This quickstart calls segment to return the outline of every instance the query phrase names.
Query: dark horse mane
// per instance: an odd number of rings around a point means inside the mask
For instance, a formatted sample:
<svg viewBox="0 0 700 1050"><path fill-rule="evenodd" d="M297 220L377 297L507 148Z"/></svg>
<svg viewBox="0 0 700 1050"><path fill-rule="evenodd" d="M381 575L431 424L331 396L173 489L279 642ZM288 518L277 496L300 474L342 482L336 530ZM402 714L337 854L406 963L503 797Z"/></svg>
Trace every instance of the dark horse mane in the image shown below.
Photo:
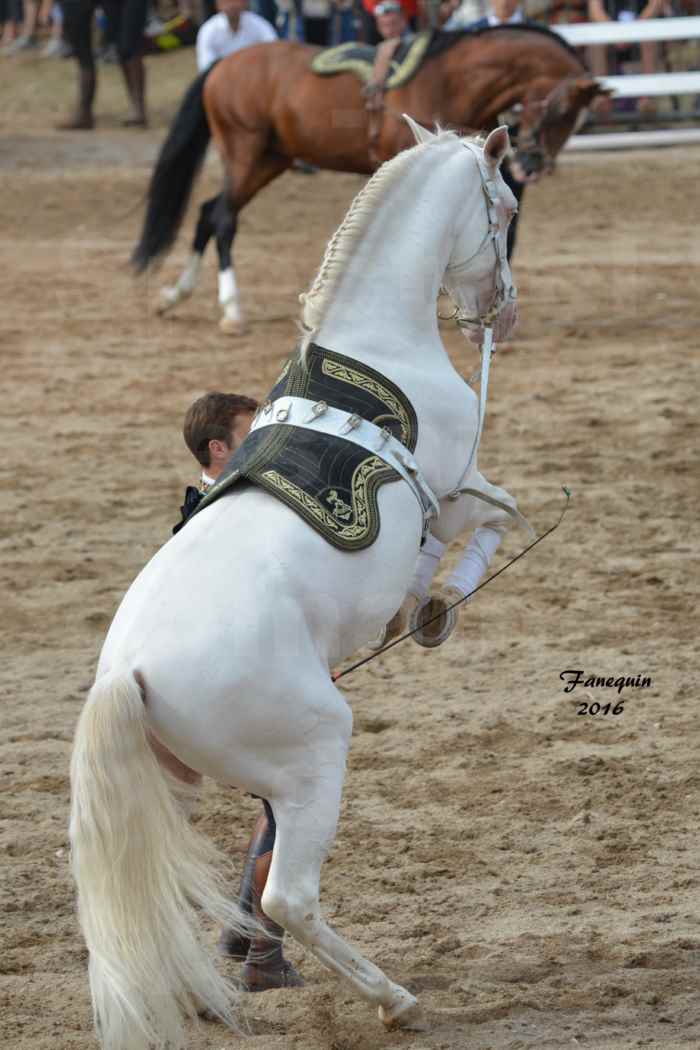
<svg viewBox="0 0 700 1050"><path fill-rule="evenodd" d="M584 64L574 48L560 35L554 32L544 24L533 22L460 29L450 31L440 30L434 31L425 55L426 59L439 56L460 40L471 37L476 37L497 32L514 33L534 33L548 38L563 48L585 68Z"/></svg>

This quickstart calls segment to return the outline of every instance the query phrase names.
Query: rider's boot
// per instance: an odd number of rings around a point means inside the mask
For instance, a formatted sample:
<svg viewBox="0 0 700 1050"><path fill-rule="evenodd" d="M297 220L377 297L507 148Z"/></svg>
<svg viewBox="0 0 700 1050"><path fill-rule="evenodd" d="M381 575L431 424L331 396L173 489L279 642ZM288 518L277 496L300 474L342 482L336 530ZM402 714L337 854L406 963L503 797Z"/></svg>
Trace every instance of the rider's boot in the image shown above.
<svg viewBox="0 0 700 1050"><path fill-rule="evenodd" d="M297 970L283 955L282 945L284 934L283 928L271 920L262 910L260 902L266 883L272 858L275 833L274 818L268 804L264 803L265 809L257 820L249 846L241 885L239 905L243 911L254 916L262 930L251 938L244 937L230 930L224 930L218 943L221 954L244 961L242 980L244 989L251 992L258 992L277 988L302 986L304 982Z"/></svg>

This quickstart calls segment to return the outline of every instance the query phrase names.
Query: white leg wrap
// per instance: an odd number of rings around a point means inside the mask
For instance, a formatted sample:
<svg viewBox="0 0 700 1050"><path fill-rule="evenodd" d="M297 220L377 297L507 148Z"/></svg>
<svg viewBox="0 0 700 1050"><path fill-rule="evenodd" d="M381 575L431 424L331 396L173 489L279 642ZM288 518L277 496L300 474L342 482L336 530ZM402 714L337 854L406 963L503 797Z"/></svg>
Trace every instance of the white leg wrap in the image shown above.
<svg viewBox="0 0 700 1050"><path fill-rule="evenodd" d="M419 553L411 582L408 591L420 598L424 598L428 595L433 578L439 566L440 560L447 547L429 533Z"/></svg>
<svg viewBox="0 0 700 1050"><path fill-rule="evenodd" d="M239 322L243 319L240 308L239 293L233 268L229 268L219 272L218 282L219 292L219 302L223 309L224 319Z"/></svg>
<svg viewBox="0 0 700 1050"><path fill-rule="evenodd" d="M192 253L177 283L177 287L185 297L191 295L197 283L201 266L202 259L202 255L198 253Z"/></svg>
<svg viewBox="0 0 700 1050"><path fill-rule="evenodd" d="M196 286L202 261L202 255L192 252L182 273L174 286L165 287L161 290L159 312L164 313L186 298L190 297Z"/></svg>
<svg viewBox="0 0 700 1050"><path fill-rule="evenodd" d="M503 533L500 529L484 526L476 529L465 549L463 557L446 582L446 586L456 588L462 595L466 595L473 591L486 571L503 537Z"/></svg>

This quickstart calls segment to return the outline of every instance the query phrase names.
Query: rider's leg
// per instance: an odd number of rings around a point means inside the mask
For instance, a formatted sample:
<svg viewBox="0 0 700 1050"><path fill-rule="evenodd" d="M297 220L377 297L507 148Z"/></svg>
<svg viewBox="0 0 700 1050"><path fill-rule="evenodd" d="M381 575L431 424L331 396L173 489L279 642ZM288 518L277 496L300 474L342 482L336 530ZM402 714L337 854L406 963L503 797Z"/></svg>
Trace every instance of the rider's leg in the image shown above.
<svg viewBox="0 0 700 1050"><path fill-rule="evenodd" d="M224 930L219 941L220 950L224 955L246 961L243 973L243 983L248 991L262 991L273 988L303 986L303 980L291 963L284 958L282 948L284 929L263 914L260 902L267 880L275 838L275 820L269 803L263 799L263 811L258 817L248 849L241 885L239 903L244 912L255 916L264 931L251 940L231 930Z"/></svg>

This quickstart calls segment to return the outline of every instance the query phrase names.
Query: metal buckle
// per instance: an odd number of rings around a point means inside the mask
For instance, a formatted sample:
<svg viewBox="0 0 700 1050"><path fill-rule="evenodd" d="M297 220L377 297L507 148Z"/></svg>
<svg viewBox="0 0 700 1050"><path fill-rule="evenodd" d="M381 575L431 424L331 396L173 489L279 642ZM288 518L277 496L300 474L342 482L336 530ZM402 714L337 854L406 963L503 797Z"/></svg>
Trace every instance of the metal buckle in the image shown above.
<svg viewBox="0 0 700 1050"><path fill-rule="evenodd" d="M328 404L324 401L319 401L312 406L309 416L304 419L304 423L308 423L313 421L328 410Z"/></svg>
<svg viewBox="0 0 700 1050"><path fill-rule="evenodd" d="M363 421L362 417L355 413L351 414L341 428L339 433L344 434L348 433L361 425Z"/></svg>
<svg viewBox="0 0 700 1050"><path fill-rule="evenodd" d="M389 430L385 426L381 430L378 442L375 449L381 449L386 443L393 436Z"/></svg>

